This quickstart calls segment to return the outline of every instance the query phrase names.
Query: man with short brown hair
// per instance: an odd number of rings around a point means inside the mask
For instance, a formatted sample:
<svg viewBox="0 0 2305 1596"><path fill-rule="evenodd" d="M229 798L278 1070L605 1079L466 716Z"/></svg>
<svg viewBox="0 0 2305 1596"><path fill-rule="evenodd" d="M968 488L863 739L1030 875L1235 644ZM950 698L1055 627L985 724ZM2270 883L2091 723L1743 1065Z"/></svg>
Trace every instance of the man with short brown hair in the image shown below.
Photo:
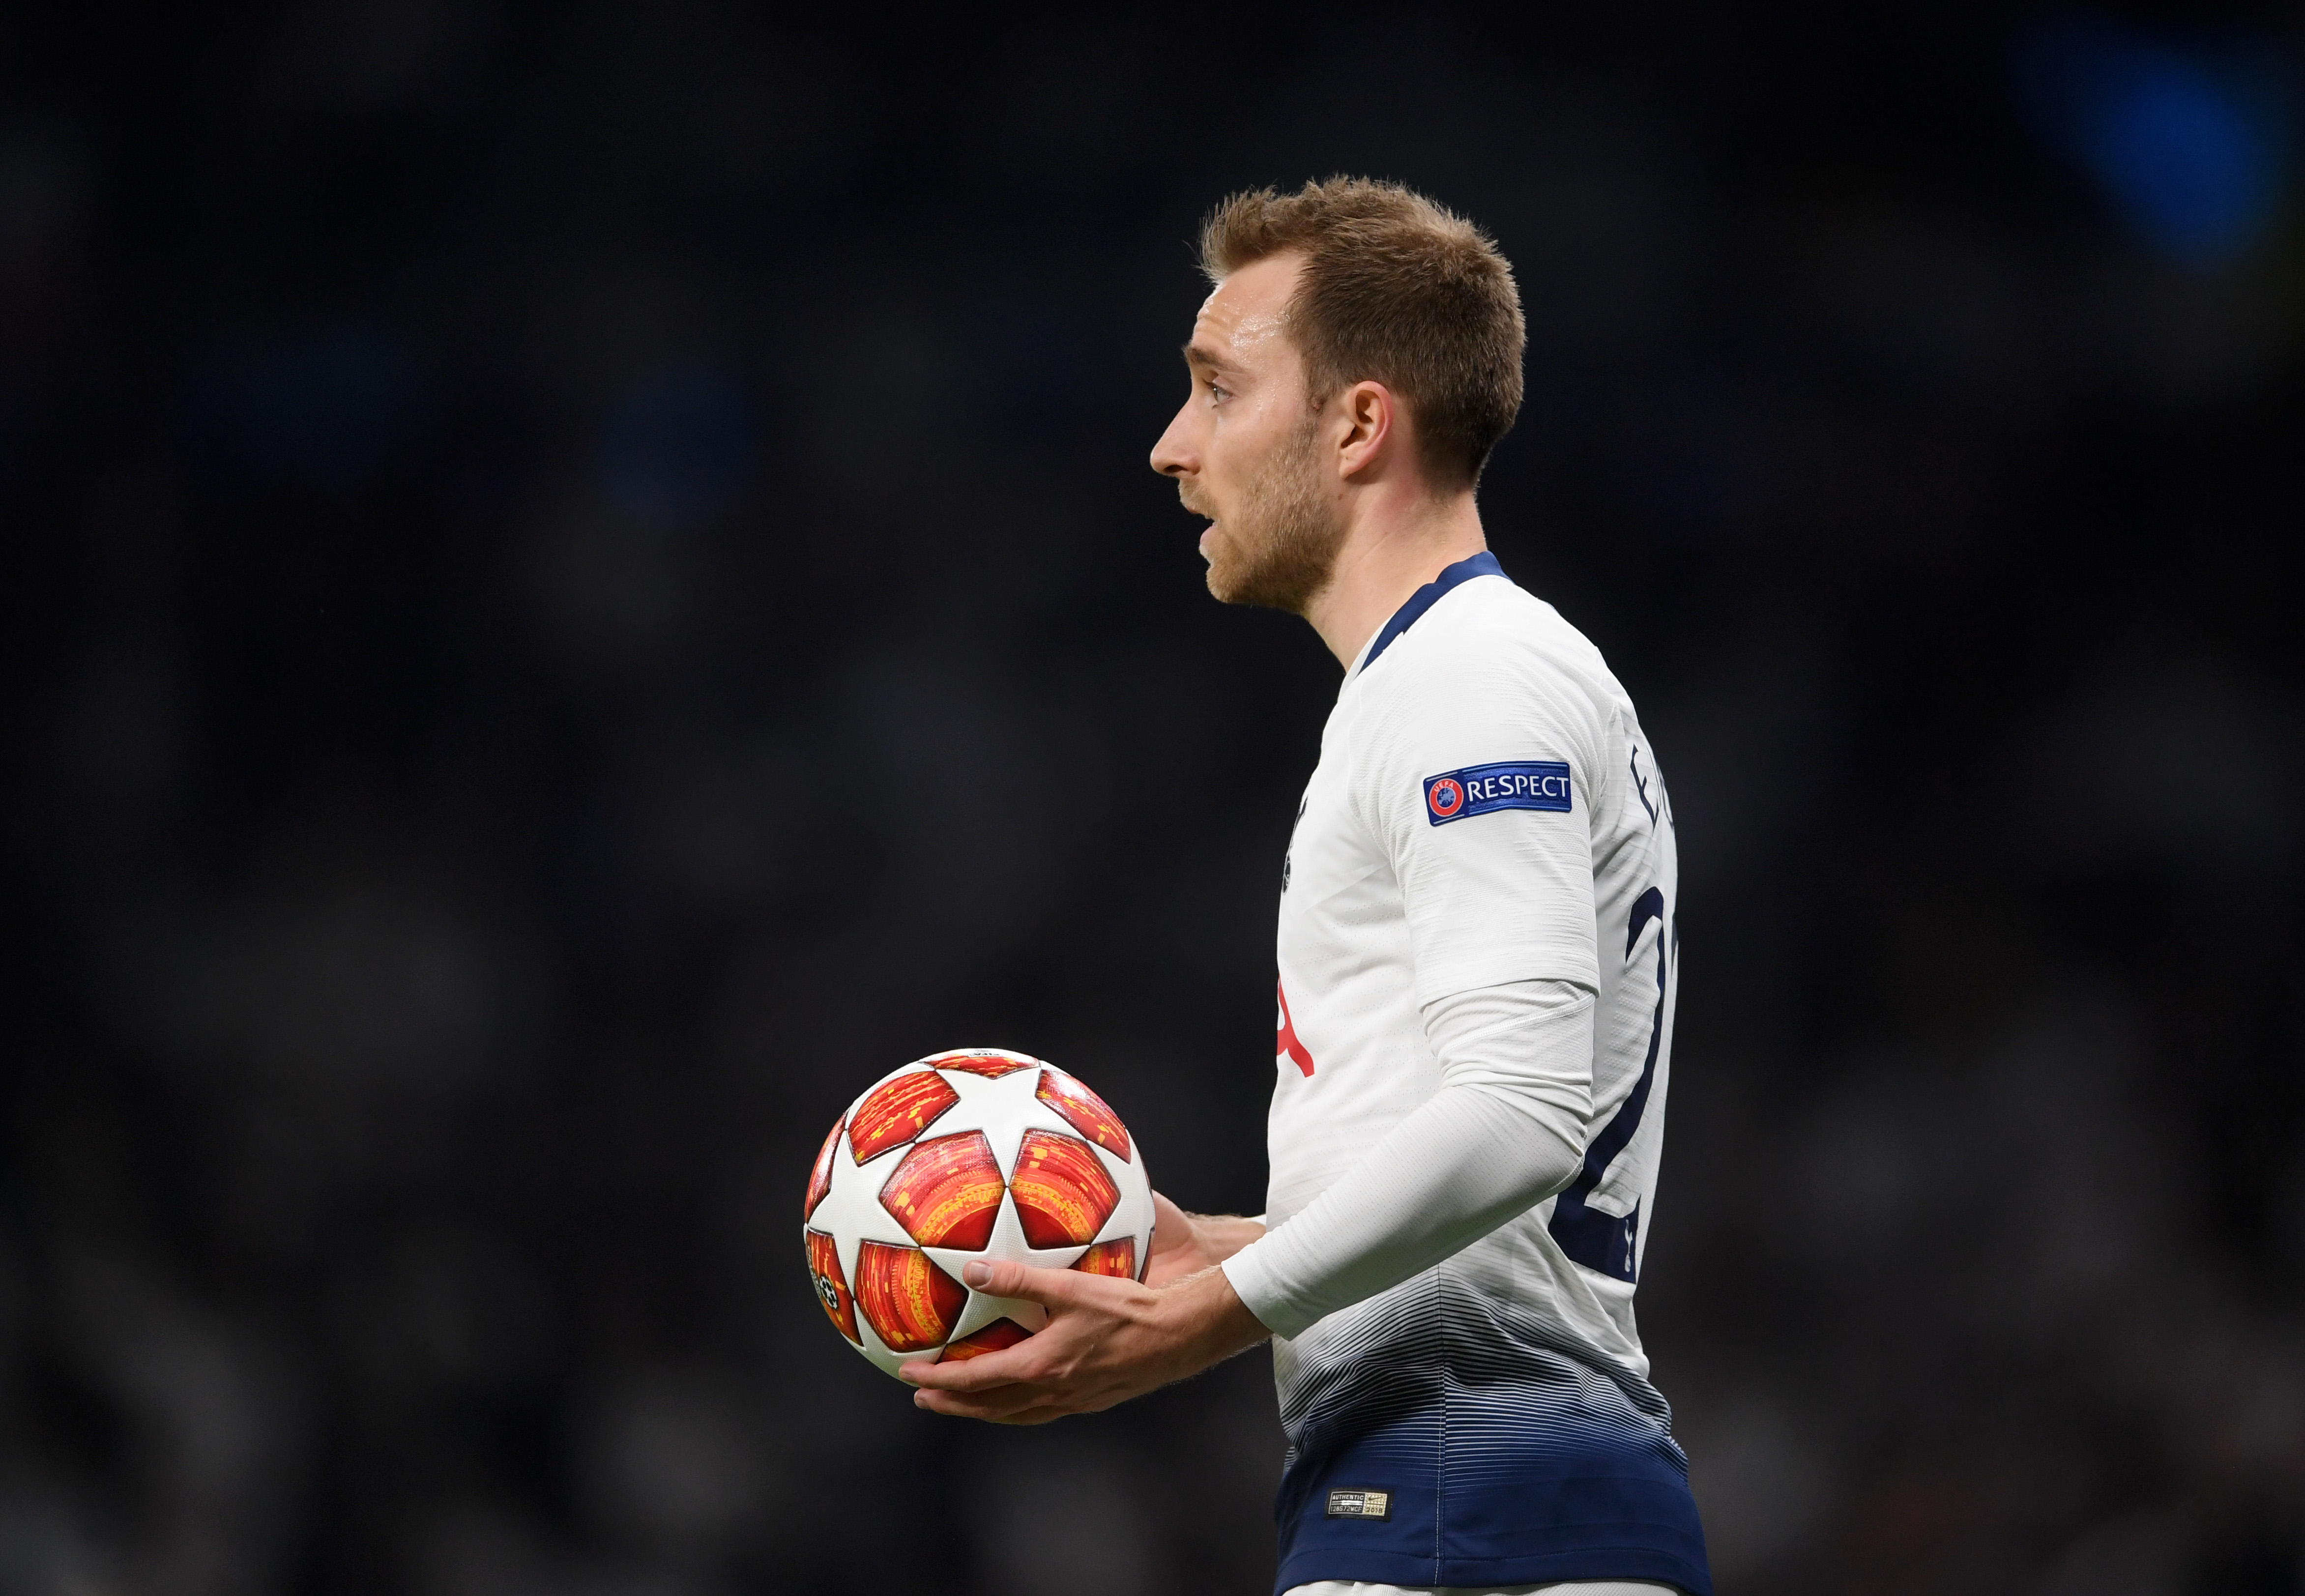
<svg viewBox="0 0 2305 1596"><path fill-rule="evenodd" d="M1473 225L1399 185L1340 179L1229 199L1204 229L1203 261L1214 284L1185 350L1193 390L1152 456L1196 514L1213 595L1304 615L1347 670L1283 867L1268 1214L1255 1219L1187 1214L1161 1197L1145 1283L972 1262L970 1286L1047 1305L1050 1326L1016 1347L957 1364L907 1364L924 1408L1029 1423L1114 1405L1272 1337L1289 1456L1279 1499L1281 1591L1711 1592L1701 1530L1665 1402L1649 1381L1631 1311L1660 1161L1677 971L1677 859L1669 800L1630 700L1588 641L1506 578L1487 548L1474 496L1482 466L1518 412L1523 327L1510 266Z"/></svg>

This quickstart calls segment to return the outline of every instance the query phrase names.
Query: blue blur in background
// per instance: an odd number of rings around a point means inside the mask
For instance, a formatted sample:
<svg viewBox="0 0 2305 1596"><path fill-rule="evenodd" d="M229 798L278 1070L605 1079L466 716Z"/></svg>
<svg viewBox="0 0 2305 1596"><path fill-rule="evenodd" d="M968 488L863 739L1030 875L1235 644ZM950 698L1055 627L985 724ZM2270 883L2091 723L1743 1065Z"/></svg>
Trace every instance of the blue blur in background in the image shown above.
<svg viewBox="0 0 2305 1596"><path fill-rule="evenodd" d="M2186 265L2212 266L2238 257L2266 233L2277 212L2286 164L2289 119L2282 83L2250 49L2192 50L2109 20L2082 16L2038 24L2020 35L2014 55L2016 89L2030 122L2052 146L2080 164L2100 186L2131 231L2159 253Z"/></svg>

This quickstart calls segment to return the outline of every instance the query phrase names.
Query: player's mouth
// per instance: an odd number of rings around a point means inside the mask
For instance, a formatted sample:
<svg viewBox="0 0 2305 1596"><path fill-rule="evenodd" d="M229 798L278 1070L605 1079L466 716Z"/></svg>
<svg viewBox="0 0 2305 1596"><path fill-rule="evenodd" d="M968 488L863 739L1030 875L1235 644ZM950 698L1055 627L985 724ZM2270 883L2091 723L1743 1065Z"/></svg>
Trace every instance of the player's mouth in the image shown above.
<svg viewBox="0 0 2305 1596"><path fill-rule="evenodd" d="M1198 550L1204 560L1212 560L1211 541L1220 532L1221 524L1214 511L1197 502L1188 482L1178 480L1178 496L1180 504L1190 513L1209 522L1198 536L1197 544Z"/></svg>

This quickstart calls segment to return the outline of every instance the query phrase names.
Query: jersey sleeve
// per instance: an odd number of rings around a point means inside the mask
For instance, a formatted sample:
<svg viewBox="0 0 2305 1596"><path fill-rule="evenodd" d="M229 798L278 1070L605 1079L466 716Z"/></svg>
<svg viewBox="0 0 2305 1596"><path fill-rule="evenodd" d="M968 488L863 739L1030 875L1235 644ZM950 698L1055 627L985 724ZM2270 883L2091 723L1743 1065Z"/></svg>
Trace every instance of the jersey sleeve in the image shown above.
<svg viewBox="0 0 2305 1596"><path fill-rule="evenodd" d="M1267 1328L1292 1338L1331 1313L1349 1307L1454 1254L1568 1184L1581 1167L1591 1102L1593 992L1575 983L1539 981L1459 994L1425 1013L1425 1030L1442 1069L1442 1088L1391 1130L1350 1174L1221 1266L1246 1306Z"/></svg>
<svg viewBox="0 0 2305 1596"><path fill-rule="evenodd" d="M1415 1000L1421 1006L1465 990L1527 980L1562 980L1597 989L1592 817L1595 788L1604 768L1605 715L1581 682L1540 656L1470 638L1450 638L1395 662L1408 668L1371 695L1353 789L1365 824L1381 838L1399 880L1415 959Z"/></svg>

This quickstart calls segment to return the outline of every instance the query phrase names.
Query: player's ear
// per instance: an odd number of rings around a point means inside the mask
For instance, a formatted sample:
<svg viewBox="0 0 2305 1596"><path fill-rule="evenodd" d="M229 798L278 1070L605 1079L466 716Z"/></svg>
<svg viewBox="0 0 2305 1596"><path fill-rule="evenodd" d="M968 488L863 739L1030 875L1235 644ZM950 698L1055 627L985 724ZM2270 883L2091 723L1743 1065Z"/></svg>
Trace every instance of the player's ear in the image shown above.
<svg viewBox="0 0 2305 1596"><path fill-rule="evenodd" d="M1343 475L1350 477L1361 472L1385 453L1387 445L1392 438L1398 420L1395 398L1384 385L1371 379L1351 384L1340 396L1342 429L1339 463Z"/></svg>

